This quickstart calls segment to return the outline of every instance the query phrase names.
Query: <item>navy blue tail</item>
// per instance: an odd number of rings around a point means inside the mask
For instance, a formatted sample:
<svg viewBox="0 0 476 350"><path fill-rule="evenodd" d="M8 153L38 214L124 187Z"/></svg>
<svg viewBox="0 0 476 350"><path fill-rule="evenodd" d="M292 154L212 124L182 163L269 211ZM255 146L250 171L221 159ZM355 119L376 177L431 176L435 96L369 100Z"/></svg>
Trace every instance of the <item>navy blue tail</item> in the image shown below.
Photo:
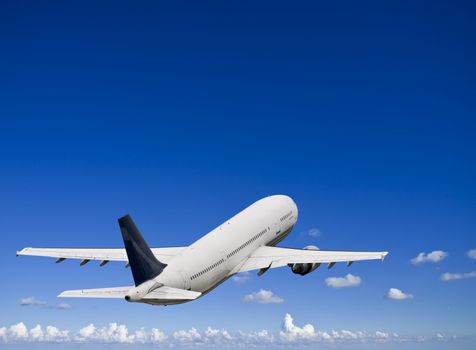
<svg viewBox="0 0 476 350"><path fill-rule="evenodd" d="M160 262L154 255L134 223L130 215L126 215L118 220L122 235L129 262L132 272L135 284L137 286L144 282L153 278L160 274L167 265Z"/></svg>

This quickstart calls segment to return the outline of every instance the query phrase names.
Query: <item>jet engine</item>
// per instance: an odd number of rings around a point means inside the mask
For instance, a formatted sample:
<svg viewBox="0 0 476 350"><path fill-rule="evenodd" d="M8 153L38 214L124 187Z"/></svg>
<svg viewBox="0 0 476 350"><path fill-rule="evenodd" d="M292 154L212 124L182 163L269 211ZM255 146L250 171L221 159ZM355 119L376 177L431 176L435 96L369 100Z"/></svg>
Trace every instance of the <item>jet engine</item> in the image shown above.
<svg viewBox="0 0 476 350"><path fill-rule="evenodd" d="M288 264L288 265L291 269L291 270L294 274L298 274L303 276L313 271L319 267L321 263L295 263L293 264ZM319 248L313 245L310 245L303 248L305 250L319 250Z"/></svg>

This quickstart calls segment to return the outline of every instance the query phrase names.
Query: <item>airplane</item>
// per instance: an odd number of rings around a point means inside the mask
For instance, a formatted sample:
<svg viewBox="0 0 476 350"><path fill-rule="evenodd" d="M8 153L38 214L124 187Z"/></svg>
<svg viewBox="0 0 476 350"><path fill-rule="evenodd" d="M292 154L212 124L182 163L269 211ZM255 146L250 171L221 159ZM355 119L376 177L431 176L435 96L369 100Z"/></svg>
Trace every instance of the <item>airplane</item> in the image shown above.
<svg viewBox="0 0 476 350"><path fill-rule="evenodd" d="M349 267L354 261L384 259L388 252L323 251L313 245L300 249L278 247L274 246L284 239L293 230L298 218L298 209L293 199L284 195L273 195L257 201L189 246L181 247L150 248L137 228L129 214L118 219L125 249L25 248L17 252L17 256L22 255L54 257L57 263L69 259L81 259L80 267L92 260L99 260L101 267L110 261L124 261L131 269L134 282L133 286L91 289L69 290L60 293L57 297L96 298L120 298L130 302L137 302L155 305L168 305L179 304L195 300L212 290L235 274L255 270L260 277L269 269L288 266L294 274L305 275L313 271L323 264L331 268L338 262L345 262Z"/></svg>

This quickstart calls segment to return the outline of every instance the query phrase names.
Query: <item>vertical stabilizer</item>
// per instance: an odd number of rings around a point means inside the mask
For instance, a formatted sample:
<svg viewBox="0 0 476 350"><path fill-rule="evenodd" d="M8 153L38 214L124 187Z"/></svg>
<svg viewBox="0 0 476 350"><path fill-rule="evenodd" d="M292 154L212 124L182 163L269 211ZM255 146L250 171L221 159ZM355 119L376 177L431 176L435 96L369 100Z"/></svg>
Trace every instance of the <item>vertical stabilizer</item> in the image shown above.
<svg viewBox="0 0 476 350"><path fill-rule="evenodd" d="M148 280L154 278L162 272L167 265L160 262L154 255L147 244L131 218L130 215L126 215L118 220L128 258L136 287L137 286Z"/></svg>

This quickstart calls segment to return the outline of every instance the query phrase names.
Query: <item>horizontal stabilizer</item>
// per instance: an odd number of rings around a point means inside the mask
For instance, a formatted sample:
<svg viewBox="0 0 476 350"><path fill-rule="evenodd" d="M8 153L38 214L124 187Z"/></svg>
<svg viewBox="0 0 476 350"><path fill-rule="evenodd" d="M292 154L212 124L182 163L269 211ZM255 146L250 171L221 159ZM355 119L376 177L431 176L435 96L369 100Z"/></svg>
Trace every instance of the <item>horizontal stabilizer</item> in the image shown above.
<svg viewBox="0 0 476 350"><path fill-rule="evenodd" d="M123 298L127 293L133 286L127 286L123 287L101 288L95 289L91 289L71 290L65 291L59 294L58 297L86 298Z"/></svg>
<svg viewBox="0 0 476 350"><path fill-rule="evenodd" d="M90 289L71 290L65 291L58 295L58 297L85 298L124 298L127 294L134 286L126 286L122 287ZM192 300L196 299L201 296L200 292L191 291L182 289L165 286L161 286L143 297L142 300L145 302L154 301L169 301Z"/></svg>

